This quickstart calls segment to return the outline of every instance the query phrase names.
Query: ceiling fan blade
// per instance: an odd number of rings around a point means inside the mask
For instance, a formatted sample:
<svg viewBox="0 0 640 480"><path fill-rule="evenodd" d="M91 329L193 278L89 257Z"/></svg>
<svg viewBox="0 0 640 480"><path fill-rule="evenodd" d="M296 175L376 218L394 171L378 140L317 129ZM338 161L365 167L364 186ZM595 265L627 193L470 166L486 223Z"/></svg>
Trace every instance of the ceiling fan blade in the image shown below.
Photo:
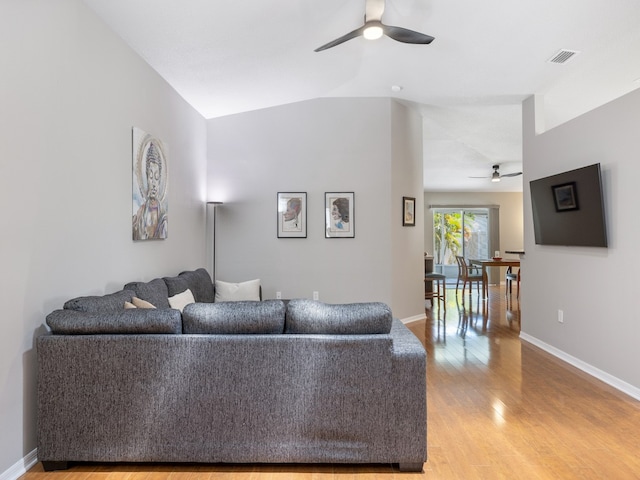
<svg viewBox="0 0 640 480"><path fill-rule="evenodd" d="M385 0L366 0L365 11L365 23L371 21L380 21L384 12L385 6Z"/></svg>
<svg viewBox="0 0 640 480"><path fill-rule="evenodd" d="M502 177L513 177L517 176L522 175L522 172L514 172L516 173L512 173L500 175Z"/></svg>
<svg viewBox="0 0 640 480"><path fill-rule="evenodd" d="M407 29L402 27L383 25L383 33L394 40L404 43L413 44L430 44L435 38L431 36Z"/></svg>
<svg viewBox="0 0 640 480"><path fill-rule="evenodd" d="M338 38L314 50L315 52L319 52L336 46L361 35L364 30L364 26L361 27Z"/></svg>

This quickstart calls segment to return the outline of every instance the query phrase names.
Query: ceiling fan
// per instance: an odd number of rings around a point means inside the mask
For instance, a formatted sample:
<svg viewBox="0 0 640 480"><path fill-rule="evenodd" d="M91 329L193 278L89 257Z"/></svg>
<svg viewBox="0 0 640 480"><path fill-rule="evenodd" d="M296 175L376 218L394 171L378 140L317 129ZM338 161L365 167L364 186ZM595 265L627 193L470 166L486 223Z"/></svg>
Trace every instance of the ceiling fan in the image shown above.
<svg viewBox="0 0 640 480"><path fill-rule="evenodd" d="M434 37L401 27L386 25L381 22L385 7L385 0L366 0L365 9L364 25L314 50L316 52L322 51L333 47L352 39L362 35L364 38L372 40L377 39L385 35L397 41L412 44L430 44L434 39Z"/></svg>
<svg viewBox="0 0 640 480"><path fill-rule="evenodd" d="M471 178L490 178L492 182L498 182L504 177L513 177L517 176L522 175L522 172L517 172L505 174L501 175L499 172L499 166L500 165L496 164L492 166L493 170L494 170L490 177L468 177Z"/></svg>

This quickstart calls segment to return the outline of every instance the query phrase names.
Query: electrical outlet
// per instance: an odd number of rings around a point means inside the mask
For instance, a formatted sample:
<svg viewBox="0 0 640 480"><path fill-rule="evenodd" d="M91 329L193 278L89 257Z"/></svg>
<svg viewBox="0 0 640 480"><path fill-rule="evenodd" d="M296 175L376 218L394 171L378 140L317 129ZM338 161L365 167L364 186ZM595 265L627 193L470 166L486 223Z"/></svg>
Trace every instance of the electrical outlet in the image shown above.
<svg viewBox="0 0 640 480"><path fill-rule="evenodd" d="M277 291L276 294L276 299L282 299L282 293L279 291Z"/></svg>
<svg viewBox="0 0 640 480"><path fill-rule="evenodd" d="M559 309L558 312L558 322L560 323L564 323L564 315L563 310Z"/></svg>
<svg viewBox="0 0 640 480"><path fill-rule="evenodd" d="M313 300L319 300L319 293L318 291L314 291L313 294Z"/></svg>

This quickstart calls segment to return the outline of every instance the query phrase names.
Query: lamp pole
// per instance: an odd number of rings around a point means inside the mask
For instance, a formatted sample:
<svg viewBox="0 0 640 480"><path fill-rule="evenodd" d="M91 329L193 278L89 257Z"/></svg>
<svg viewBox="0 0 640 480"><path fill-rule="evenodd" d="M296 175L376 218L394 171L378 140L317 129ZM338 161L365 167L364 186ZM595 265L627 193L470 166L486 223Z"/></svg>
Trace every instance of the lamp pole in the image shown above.
<svg viewBox="0 0 640 480"><path fill-rule="evenodd" d="M216 210L218 206L223 204L223 202L215 201L210 201L206 203L207 211L207 216L206 220L207 224L207 254L210 264L210 273L215 284L216 276Z"/></svg>

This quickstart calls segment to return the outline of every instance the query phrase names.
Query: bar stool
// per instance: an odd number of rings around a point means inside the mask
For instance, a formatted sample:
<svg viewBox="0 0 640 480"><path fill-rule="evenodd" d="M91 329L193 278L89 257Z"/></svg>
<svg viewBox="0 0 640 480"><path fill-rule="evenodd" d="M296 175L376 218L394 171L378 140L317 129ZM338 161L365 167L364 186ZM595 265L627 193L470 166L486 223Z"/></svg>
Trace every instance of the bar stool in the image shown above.
<svg viewBox="0 0 640 480"><path fill-rule="evenodd" d="M446 309L446 275L434 272L430 272L425 274L425 299L430 299L433 307L434 299L438 301L442 301L445 309ZM427 282L431 282L431 289L427 289Z"/></svg>
<svg viewBox="0 0 640 480"><path fill-rule="evenodd" d="M517 273L512 273L512 267L508 267L505 278L506 283L505 288L505 294L509 297L512 293L512 284L515 280L517 284L517 294L516 298L519 299L520 281L521 277L519 268Z"/></svg>

